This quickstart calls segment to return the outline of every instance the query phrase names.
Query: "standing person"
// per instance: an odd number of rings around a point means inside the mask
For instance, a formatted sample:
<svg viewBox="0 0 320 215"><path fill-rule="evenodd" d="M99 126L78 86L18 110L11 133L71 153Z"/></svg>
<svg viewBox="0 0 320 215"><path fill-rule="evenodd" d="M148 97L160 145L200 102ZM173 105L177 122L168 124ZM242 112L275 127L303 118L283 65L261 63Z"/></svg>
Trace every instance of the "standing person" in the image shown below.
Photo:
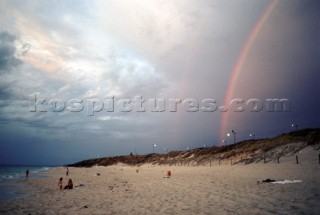
<svg viewBox="0 0 320 215"><path fill-rule="evenodd" d="M28 178L29 172L29 170L27 168L25 174L26 172L26 178Z"/></svg>
<svg viewBox="0 0 320 215"><path fill-rule="evenodd" d="M59 180L58 184L60 191L61 191L63 187L63 182L62 184L63 179L62 176Z"/></svg>
<svg viewBox="0 0 320 215"><path fill-rule="evenodd" d="M68 176L69 172L68 166L67 165L66 176Z"/></svg>

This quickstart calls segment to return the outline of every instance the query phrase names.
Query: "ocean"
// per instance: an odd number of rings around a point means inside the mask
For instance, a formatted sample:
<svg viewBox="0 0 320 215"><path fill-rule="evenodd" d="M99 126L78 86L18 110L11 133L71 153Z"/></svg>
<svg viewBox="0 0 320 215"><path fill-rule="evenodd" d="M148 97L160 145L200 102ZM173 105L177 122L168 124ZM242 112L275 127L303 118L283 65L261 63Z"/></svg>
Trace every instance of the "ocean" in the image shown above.
<svg viewBox="0 0 320 215"><path fill-rule="evenodd" d="M28 178L41 178L45 177L45 176L41 174L49 170L49 167L41 166L0 166L0 201L15 199L20 198L25 196L25 192L22 191L26 188L20 184L22 183L14 183L22 179L26 179L26 173L25 173L27 169L29 170L29 174Z"/></svg>

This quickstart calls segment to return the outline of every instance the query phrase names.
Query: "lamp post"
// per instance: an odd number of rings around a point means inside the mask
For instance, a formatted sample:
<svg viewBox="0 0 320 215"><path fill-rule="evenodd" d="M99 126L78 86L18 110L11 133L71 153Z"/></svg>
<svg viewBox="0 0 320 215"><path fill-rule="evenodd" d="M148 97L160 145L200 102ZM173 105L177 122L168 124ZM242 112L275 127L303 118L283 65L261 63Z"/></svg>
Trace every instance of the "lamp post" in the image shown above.
<svg viewBox="0 0 320 215"><path fill-rule="evenodd" d="M233 144L235 144L236 140L236 133L233 129L231 132L233 135L234 139ZM227 136L230 136L232 134L228 133Z"/></svg>
<svg viewBox="0 0 320 215"><path fill-rule="evenodd" d="M231 132L233 135L233 144L237 143L236 142L236 133L233 129ZM231 134L229 133L227 135L229 138Z"/></svg>
<svg viewBox="0 0 320 215"><path fill-rule="evenodd" d="M297 131L298 127L298 125L296 124L292 124L292 127L295 127L295 131Z"/></svg>
<svg viewBox="0 0 320 215"><path fill-rule="evenodd" d="M153 153L154 153L156 145L157 144L153 144Z"/></svg>
<svg viewBox="0 0 320 215"><path fill-rule="evenodd" d="M234 145L236 142L236 133L233 129L232 132L234 136Z"/></svg>

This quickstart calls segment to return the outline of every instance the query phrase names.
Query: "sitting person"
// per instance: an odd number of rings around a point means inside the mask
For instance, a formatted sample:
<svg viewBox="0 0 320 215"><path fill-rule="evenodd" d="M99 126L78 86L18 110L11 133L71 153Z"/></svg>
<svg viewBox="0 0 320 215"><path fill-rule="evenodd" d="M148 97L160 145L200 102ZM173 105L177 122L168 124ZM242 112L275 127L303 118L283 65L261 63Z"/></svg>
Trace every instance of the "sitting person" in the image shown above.
<svg viewBox="0 0 320 215"><path fill-rule="evenodd" d="M73 183L71 179L69 179L68 184L63 188L66 189L73 189Z"/></svg>

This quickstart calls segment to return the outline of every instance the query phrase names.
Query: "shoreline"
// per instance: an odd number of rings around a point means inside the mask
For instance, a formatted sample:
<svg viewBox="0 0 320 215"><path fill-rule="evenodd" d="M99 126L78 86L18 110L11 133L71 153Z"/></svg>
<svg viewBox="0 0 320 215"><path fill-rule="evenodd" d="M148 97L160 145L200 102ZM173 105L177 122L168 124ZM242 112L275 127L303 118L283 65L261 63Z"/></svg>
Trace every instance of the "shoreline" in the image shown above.
<svg viewBox="0 0 320 215"><path fill-rule="evenodd" d="M25 176L21 171L8 173L9 174L14 175L14 177L2 177L2 179L0 182L0 191L1 195L0 197L0 201L11 201L27 197L30 193L30 190L28 186L28 182L31 180L41 178L47 178L46 172L51 168L44 167L42 166L36 167L38 166L32 166L33 169L31 170L27 179ZM4 166L2 167L12 168L16 168L23 169L30 168L30 166Z"/></svg>

